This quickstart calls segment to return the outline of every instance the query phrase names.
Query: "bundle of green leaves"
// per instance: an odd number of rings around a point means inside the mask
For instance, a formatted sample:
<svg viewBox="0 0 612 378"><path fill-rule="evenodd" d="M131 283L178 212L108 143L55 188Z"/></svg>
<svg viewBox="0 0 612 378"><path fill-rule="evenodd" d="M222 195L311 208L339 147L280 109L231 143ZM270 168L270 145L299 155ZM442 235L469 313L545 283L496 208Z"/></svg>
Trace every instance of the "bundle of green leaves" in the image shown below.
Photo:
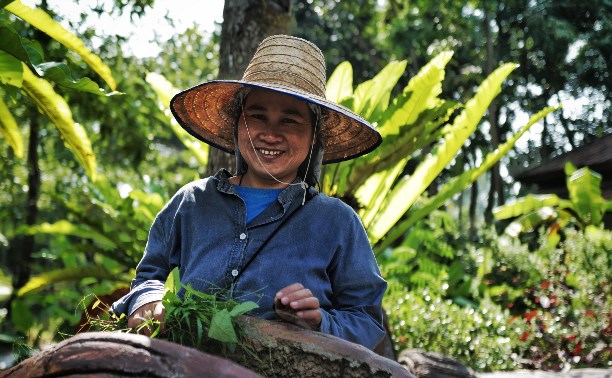
<svg viewBox="0 0 612 378"><path fill-rule="evenodd" d="M243 338L236 321L238 317L258 307L255 302L244 302L240 303L229 300L220 300L219 296L200 292L189 286L183 286L185 293L181 299L174 290L167 290L162 300L165 310L165 315L163 326L159 321L151 319L139 325L133 329L127 327L127 318L125 314L117 315L106 310L102 316L88 318L88 324L92 331L121 332L140 332L145 328L150 328L152 338L157 337L186 346L193 347L205 352L224 355L235 352L237 346L245 349L242 342ZM98 300L92 307L103 305Z"/></svg>

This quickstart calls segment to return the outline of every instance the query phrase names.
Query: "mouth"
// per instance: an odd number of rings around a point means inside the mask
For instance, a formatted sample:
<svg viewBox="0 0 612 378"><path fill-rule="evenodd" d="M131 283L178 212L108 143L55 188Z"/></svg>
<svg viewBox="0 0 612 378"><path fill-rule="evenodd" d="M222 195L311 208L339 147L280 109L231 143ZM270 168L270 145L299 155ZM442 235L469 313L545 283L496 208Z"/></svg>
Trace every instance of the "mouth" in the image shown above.
<svg viewBox="0 0 612 378"><path fill-rule="evenodd" d="M278 150L274 150L261 148L257 148L256 151L263 155L267 157L276 157L284 153L284 151Z"/></svg>

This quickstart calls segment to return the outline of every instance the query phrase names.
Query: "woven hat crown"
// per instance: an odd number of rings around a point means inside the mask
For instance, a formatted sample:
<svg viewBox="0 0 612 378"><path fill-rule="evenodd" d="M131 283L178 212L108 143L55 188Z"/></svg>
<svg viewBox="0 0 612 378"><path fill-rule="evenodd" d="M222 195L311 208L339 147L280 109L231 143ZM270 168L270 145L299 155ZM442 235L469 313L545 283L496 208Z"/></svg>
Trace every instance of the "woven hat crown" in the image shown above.
<svg viewBox="0 0 612 378"><path fill-rule="evenodd" d="M276 35L264 39L259 45L242 78L244 82L282 87L317 96L325 99L325 86L326 80L324 56L320 49L309 41L290 36Z"/></svg>

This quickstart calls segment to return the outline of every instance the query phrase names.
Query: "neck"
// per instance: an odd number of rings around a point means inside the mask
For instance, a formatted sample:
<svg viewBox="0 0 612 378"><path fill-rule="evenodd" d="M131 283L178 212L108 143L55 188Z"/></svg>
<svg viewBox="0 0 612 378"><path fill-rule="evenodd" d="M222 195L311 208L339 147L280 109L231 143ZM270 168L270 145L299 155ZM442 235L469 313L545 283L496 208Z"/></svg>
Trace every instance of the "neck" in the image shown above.
<svg viewBox="0 0 612 378"><path fill-rule="evenodd" d="M292 184L286 184L291 183L295 180L296 176L290 178L288 177L283 180L285 182L279 182L273 179L275 178L266 179L258 177L254 177L247 171L246 173L240 176L231 177L230 182L236 185L254 188L267 189L279 189L287 187Z"/></svg>

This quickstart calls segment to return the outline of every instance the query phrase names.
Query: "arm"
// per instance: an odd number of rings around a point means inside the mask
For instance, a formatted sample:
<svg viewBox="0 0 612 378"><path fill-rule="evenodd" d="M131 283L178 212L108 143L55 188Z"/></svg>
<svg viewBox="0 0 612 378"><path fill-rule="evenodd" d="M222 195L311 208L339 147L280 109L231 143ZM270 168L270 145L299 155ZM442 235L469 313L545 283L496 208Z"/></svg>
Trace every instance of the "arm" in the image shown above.
<svg viewBox="0 0 612 378"><path fill-rule="evenodd" d="M168 275L174 266L170 263L172 251L174 250L174 246L170 239L166 238L166 234L164 225L168 218L172 218L175 212L168 210L170 206L166 206L157 216L150 230L144 254L136 269L136 275L131 284L131 289L129 293L113 304L110 310L117 314L128 314L133 325L133 318L142 317L149 308L143 306L161 301L164 293L164 283ZM151 314L155 312L155 306L153 304L152 310Z"/></svg>
<svg viewBox="0 0 612 378"><path fill-rule="evenodd" d="M357 215L351 211L349 215L343 218L343 228L335 242L338 247L328 273L333 293L331 307L324 309L320 308L320 303L308 287L304 287L301 283L294 283L283 288L276 294L274 301L275 311L280 318L309 329L318 330L373 349L382 338L385 332L382 322L382 297L386 289L386 283L381 276L365 232Z"/></svg>
<svg viewBox="0 0 612 378"><path fill-rule="evenodd" d="M360 220L356 214L351 211L351 216L344 220L343 232L340 236L340 245L329 272L333 293L332 308L321 309L322 318L320 327L321 331L365 346L372 350L384 336L385 332L382 322L382 299L387 286L380 273L368 239Z"/></svg>

